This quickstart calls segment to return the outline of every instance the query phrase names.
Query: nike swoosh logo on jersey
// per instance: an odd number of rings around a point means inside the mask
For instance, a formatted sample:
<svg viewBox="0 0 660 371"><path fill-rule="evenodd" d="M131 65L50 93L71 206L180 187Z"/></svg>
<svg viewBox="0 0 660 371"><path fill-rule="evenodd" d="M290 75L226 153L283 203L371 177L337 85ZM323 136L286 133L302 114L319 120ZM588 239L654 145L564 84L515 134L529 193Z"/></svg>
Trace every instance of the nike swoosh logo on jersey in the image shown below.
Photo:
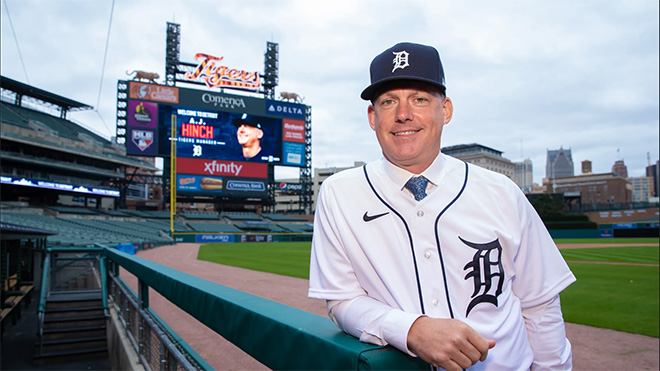
<svg viewBox="0 0 660 371"><path fill-rule="evenodd" d="M368 212L364 212L366 213L363 216L363 221L365 222L369 222L373 220L389 214L389 212L381 213L383 214L372 215L368 215Z"/></svg>

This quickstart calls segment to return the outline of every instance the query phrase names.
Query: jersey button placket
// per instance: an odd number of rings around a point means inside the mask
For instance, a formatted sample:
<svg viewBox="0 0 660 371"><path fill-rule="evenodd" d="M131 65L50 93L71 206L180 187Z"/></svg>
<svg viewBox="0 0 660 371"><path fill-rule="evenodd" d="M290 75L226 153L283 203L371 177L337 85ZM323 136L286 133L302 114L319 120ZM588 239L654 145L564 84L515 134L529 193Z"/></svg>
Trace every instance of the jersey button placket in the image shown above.
<svg viewBox="0 0 660 371"><path fill-rule="evenodd" d="M418 218L419 216L420 218L424 216L424 211L422 210L418 210L416 214Z"/></svg>

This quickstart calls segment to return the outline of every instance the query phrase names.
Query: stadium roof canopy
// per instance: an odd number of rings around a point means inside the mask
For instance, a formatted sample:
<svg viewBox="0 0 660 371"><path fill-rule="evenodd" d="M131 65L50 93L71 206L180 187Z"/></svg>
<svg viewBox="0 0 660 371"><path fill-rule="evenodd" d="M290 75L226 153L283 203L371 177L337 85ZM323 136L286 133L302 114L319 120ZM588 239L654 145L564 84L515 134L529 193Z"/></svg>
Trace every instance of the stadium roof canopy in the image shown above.
<svg viewBox="0 0 660 371"><path fill-rule="evenodd" d="M39 236L46 236L59 234L58 232L20 225L10 223L0 222L0 228L1 236L2 240L15 239L20 239Z"/></svg>
<svg viewBox="0 0 660 371"><path fill-rule="evenodd" d="M9 90L21 96L27 96L61 107L65 111L79 111L91 109L94 107L50 92L49 92L14 80L4 76L0 76L0 86L4 89Z"/></svg>

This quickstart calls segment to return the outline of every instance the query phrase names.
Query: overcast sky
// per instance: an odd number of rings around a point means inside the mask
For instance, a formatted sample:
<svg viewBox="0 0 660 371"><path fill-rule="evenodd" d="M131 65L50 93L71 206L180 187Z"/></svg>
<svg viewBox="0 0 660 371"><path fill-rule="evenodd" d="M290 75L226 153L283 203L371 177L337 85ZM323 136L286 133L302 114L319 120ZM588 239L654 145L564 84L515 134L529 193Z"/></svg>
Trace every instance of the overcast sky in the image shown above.
<svg viewBox="0 0 660 371"><path fill-rule="evenodd" d="M367 104L358 97L369 82L368 66L373 57L399 41L411 41L435 46L439 50L445 69L448 92L454 103L454 117L443 133L442 146L477 143L502 151L504 157L516 162L528 158L533 161L535 182L539 184L544 176L547 149L571 148L577 175L582 160L592 160L594 173L610 172L614 161L624 159L630 176L643 176L648 154L652 163L658 161L659 121L659 4L658 0L586 1L562 0L544 1L361 1L249 1L140 1L112 0L2 0L1 45L1 75L94 106L95 111L70 115L106 139L115 135L117 79L129 79L125 72L139 69L164 75L166 21L181 24L181 61L195 62L194 54L200 52L223 57L227 66L261 72L267 40L279 43L279 85L276 92L297 92L312 109L312 167L350 166L356 161L373 161L382 155L366 117ZM297 176L296 168L277 168L276 177ZM107 41L107 58L103 67Z"/></svg>

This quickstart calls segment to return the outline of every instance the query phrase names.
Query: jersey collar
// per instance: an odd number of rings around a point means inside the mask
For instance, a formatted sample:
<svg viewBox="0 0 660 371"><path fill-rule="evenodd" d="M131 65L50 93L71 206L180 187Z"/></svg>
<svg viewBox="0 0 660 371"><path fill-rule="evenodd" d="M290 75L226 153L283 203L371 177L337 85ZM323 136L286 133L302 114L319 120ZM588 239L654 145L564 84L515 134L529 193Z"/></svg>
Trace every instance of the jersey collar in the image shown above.
<svg viewBox="0 0 660 371"><path fill-rule="evenodd" d="M434 186L438 186L441 182L444 176L446 159L444 154L440 153L429 167L420 174L414 174L393 164L383 157L381 160L383 164L384 173L395 183L398 188L402 189L408 180L413 176L424 175Z"/></svg>

